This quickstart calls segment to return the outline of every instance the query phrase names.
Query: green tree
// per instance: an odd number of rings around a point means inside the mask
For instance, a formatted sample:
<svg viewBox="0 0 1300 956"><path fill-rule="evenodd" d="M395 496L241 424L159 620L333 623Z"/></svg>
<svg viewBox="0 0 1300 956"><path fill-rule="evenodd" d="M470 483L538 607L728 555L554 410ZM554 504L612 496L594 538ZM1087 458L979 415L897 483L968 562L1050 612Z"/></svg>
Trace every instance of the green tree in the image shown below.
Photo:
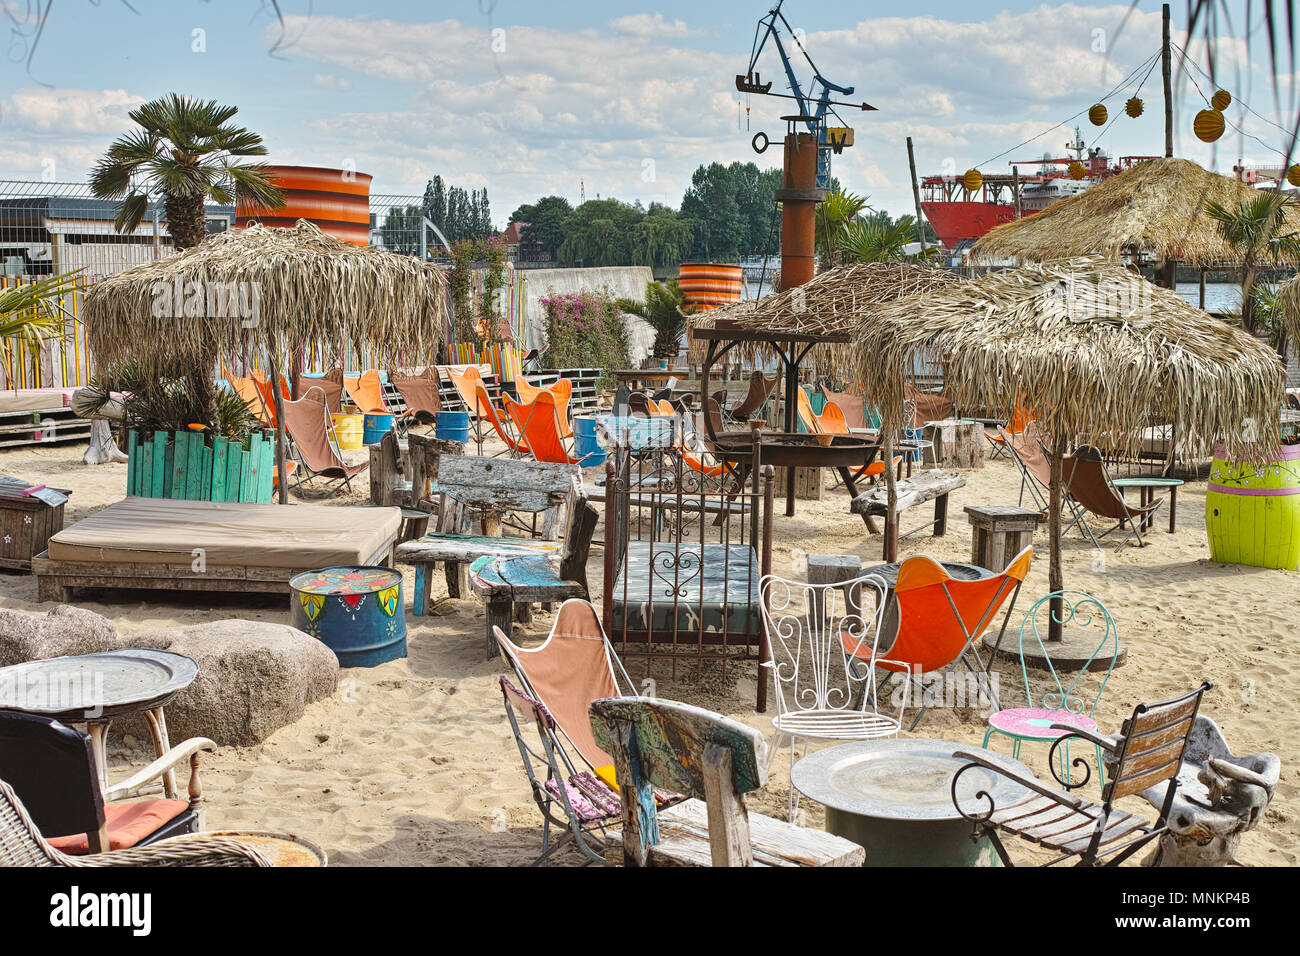
<svg viewBox="0 0 1300 956"><path fill-rule="evenodd" d="M447 204L446 186L441 176L435 175L433 179L427 183L423 199L423 214L441 230L445 231Z"/></svg>
<svg viewBox="0 0 1300 956"><path fill-rule="evenodd" d="M621 310L640 316L648 322L655 331L656 335L652 354L657 358L670 358L677 355L686 326L685 299L675 279L665 283L653 282L648 284L644 304L626 299L619 300L618 304Z"/></svg>
<svg viewBox="0 0 1300 956"><path fill-rule="evenodd" d="M894 221L887 214L857 220L847 225L837 243L844 262L914 262L931 260L937 250L929 249L924 253L908 254L905 247L914 241L916 227L915 218L907 214Z"/></svg>
<svg viewBox="0 0 1300 956"><path fill-rule="evenodd" d="M1241 254L1242 320L1243 328L1252 335L1257 333L1259 324L1256 314L1258 303L1253 291L1259 269L1265 263L1279 264L1284 258L1293 261L1300 257L1300 236L1288 222L1288 211L1293 216L1297 215L1297 205L1280 193L1271 190L1259 192L1236 207L1226 207L1213 200L1206 200L1205 209L1208 216L1215 221L1219 234Z"/></svg>
<svg viewBox="0 0 1300 956"><path fill-rule="evenodd" d="M515 220L529 223L520 236L523 241L544 253L545 258L555 259L558 251L566 237L565 224L573 209L569 202L562 197L552 195L541 198L533 206L523 207L518 212ZM518 215L526 207L527 215Z"/></svg>
<svg viewBox="0 0 1300 956"><path fill-rule="evenodd" d="M220 105L214 100L203 101L173 93L146 103L127 114L139 126L114 141L92 171L90 184L95 197L123 201L114 225L119 232L133 231L146 215L150 196L161 196L173 245L183 250L198 245L207 236L205 202L230 205L237 197L269 210L283 206L283 192L267 178L265 164L239 162L240 158L266 155L267 149L259 135L230 123L239 108Z"/></svg>
<svg viewBox="0 0 1300 956"><path fill-rule="evenodd" d="M840 243L850 224L869 208L866 197L838 188L828 194L827 198L819 207L816 214L816 249L822 255L822 271L839 265L842 258Z"/></svg>

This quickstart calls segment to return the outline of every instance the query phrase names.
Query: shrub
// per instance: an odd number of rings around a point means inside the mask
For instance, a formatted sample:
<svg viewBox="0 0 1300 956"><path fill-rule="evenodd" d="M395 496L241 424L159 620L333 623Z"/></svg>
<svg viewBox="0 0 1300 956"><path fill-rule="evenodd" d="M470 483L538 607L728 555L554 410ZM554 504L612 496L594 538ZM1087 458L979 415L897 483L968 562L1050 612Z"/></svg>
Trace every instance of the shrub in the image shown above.
<svg viewBox="0 0 1300 956"><path fill-rule="evenodd" d="M548 346L544 356L546 367L554 369L590 367L607 371L628 366L626 333L615 298L606 291L551 295L540 300L545 310ZM612 385L612 377L602 374L601 387Z"/></svg>

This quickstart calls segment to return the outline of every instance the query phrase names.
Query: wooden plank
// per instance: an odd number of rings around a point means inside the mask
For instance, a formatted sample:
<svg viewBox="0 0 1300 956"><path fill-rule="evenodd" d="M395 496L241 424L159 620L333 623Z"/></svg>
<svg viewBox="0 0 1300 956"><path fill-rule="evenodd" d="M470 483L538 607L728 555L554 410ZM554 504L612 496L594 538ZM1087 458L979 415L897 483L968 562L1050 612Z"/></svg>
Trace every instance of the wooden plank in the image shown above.
<svg viewBox="0 0 1300 956"><path fill-rule="evenodd" d="M146 442L142 445L143 451L141 458L141 476L137 488L137 494L143 497L155 497L153 481L154 469L154 443Z"/></svg>
<svg viewBox="0 0 1300 956"><path fill-rule="evenodd" d="M184 500L187 495L190 434L186 431L177 430L173 435L173 452L171 470L172 477L169 497Z"/></svg>
<svg viewBox="0 0 1300 956"><path fill-rule="evenodd" d="M703 748L702 770L708 815L711 862L714 867L748 867L754 864L747 810L742 797L733 787L732 752L730 748L710 741Z"/></svg>
<svg viewBox="0 0 1300 956"><path fill-rule="evenodd" d="M491 537L434 532L417 539L399 544L397 550L398 561L414 564L437 561L462 561L469 562L484 556L496 556L500 557L548 554L557 550L559 542L517 537Z"/></svg>
<svg viewBox="0 0 1300 956"><path fill-rule="evenodd" d="M259 431L250 435L249 446L244 458L239 502L252 502L256 501L257 482L260 475L262 435Z"/></svg>
<svg viewBox="0 0 1300 956"><path fill-rule="evenodd" d="M152 490L151 495L156 498L166 498L166 481L167 471L166 450L168 446L168 434L164 431L155 431L153 439L153 454L151 486Z"/></svg>
<svg viewBox="0 0 1300 956"><path fill-rule="evenodd" d="M897 495L897 512L944 495L967 484L964 476L956 472L936 470L919 473L896 483ZM882 484L858 495L852 500L851 511L856 514L883 516L887 513L887 488Z"/></svg>
<svg viewBox="0 0 1300 956"><path fill-rule="evenodd" d="M211 489L209 500L216 501L226 501L225 494L227 475L227 468L229 441L224 436L216 436L214 440L213 453Z"/></svg>
<svg viewBox="0 0 1300 956"><path fill-rule="evenodd" d="M205 444L202 453L202 460L200 465L201 479L197 500L207 501L211 500L211 491L213 475L213 449Z"/></svg>
<svg viewBox="0 0 1300 956"><path fill-rule="evenodd" d="M138 433L133 429L128 432L128 451L127 496L132 496L136 494L136 488L139 464L138 447Z"/></svg>
<svg viewBox="0 0 1300 956"><path fill-rule="evenodd" d="M175 497L174 488L174 459L176 446L173 441L168 440L163 449L164 472L162 478L163 497L170 499Z"/></svg>
<svg viewBox="0 0 1300 956"><path fill-rule="evenodd" d="M200 432L191 431L188 436L186 484L184 497L188 500L199 500L199 493L202 483L202 462L205 445L204 435Z"/></svg>
<svg viewBox="0 0 1300 956"><path fill-rule="evenodd" d="M578 466L464 455L441 458L437 478L440 491L461 503L499 513L510 511L541 512L560 503L567 494L579 472Z"/></svg>
<svg viewBox="0 0 1300 956"><path fill-rule="evenodd" d="M225 482L224 502L238 502L243 470L243 459L244 453L241 443L232 441L228 446L226 484Z"/></svg>
<svg viewBox="0 0 1300 956"><path fill-rule="evenodd" d="M275 444L274 432L270 432L261 447L261 458L259 470L259 475L256 486L256 501L260 503L272 503L273 493L275 474L275 456L274 452Z"/></svg>

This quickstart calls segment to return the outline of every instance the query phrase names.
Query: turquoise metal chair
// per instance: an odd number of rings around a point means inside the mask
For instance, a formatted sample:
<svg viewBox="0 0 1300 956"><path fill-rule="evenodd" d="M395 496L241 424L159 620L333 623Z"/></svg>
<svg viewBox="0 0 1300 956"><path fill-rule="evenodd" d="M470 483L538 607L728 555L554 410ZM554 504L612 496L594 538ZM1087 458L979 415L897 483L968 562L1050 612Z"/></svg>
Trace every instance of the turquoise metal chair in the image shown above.
<svg viewBox="0 0 1300 956"><path fill-rule="evenodd" d="M1117 659L1119 646L1117 628L1111 614L1099 600L1083 591L1052 592L1038 600L1028 611L1021 627L1018 647L1027 707L1000 709L991 715L983 744L987 748L994 734L1009 737L1013 742L1012 756L1019 758L1023 741L1054 743L1069 731L1053 728L1052 724L1070 724L1096 735L1098 726L1093 716ZM1055 597L1061 600L1060 620L1063 628L1073 625L1077 629L1093 629L1098 635L1095 649L1074 675L1062 674L1051 658L1051 647L1039 625L1040 612L1046 609L1045 622L1050 621ZM1035 694L1025 653L1026 636L1037 644L1036 670L1041 693ZM1058 779L1068 780L1071 764L1068 739L1056 752L1060 765ZM1100 746L1096 746L1096 755L1100 785L1105 787L1105 774Z"/></svg>

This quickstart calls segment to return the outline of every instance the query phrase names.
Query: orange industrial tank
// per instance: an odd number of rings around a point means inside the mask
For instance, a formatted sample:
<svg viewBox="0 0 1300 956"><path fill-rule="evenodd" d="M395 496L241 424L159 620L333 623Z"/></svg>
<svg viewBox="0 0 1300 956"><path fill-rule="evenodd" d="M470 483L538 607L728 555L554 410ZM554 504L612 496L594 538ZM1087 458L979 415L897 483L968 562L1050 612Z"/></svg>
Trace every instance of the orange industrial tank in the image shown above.
<svg viewBox="0 0 1300 956"><path fill-rule="evenodd" d="M678 283L684 297L687 310L704 311L741 301L743 271L741 266L715 263L683 263L680 267Z"/></svg>
<svg viewBox="0 0 1300 956"><path fill-rule="evenodd" d="M330 235L359 246L369 245L369 195L372 176L351 170L303 166L272 166L266 168L266 176L285 192L285 205L277 209L268 209L251 205L242 199L237 204L236 226L242 228L252 219L268 226L291 227L300 219L308 220Z"/></svg>

